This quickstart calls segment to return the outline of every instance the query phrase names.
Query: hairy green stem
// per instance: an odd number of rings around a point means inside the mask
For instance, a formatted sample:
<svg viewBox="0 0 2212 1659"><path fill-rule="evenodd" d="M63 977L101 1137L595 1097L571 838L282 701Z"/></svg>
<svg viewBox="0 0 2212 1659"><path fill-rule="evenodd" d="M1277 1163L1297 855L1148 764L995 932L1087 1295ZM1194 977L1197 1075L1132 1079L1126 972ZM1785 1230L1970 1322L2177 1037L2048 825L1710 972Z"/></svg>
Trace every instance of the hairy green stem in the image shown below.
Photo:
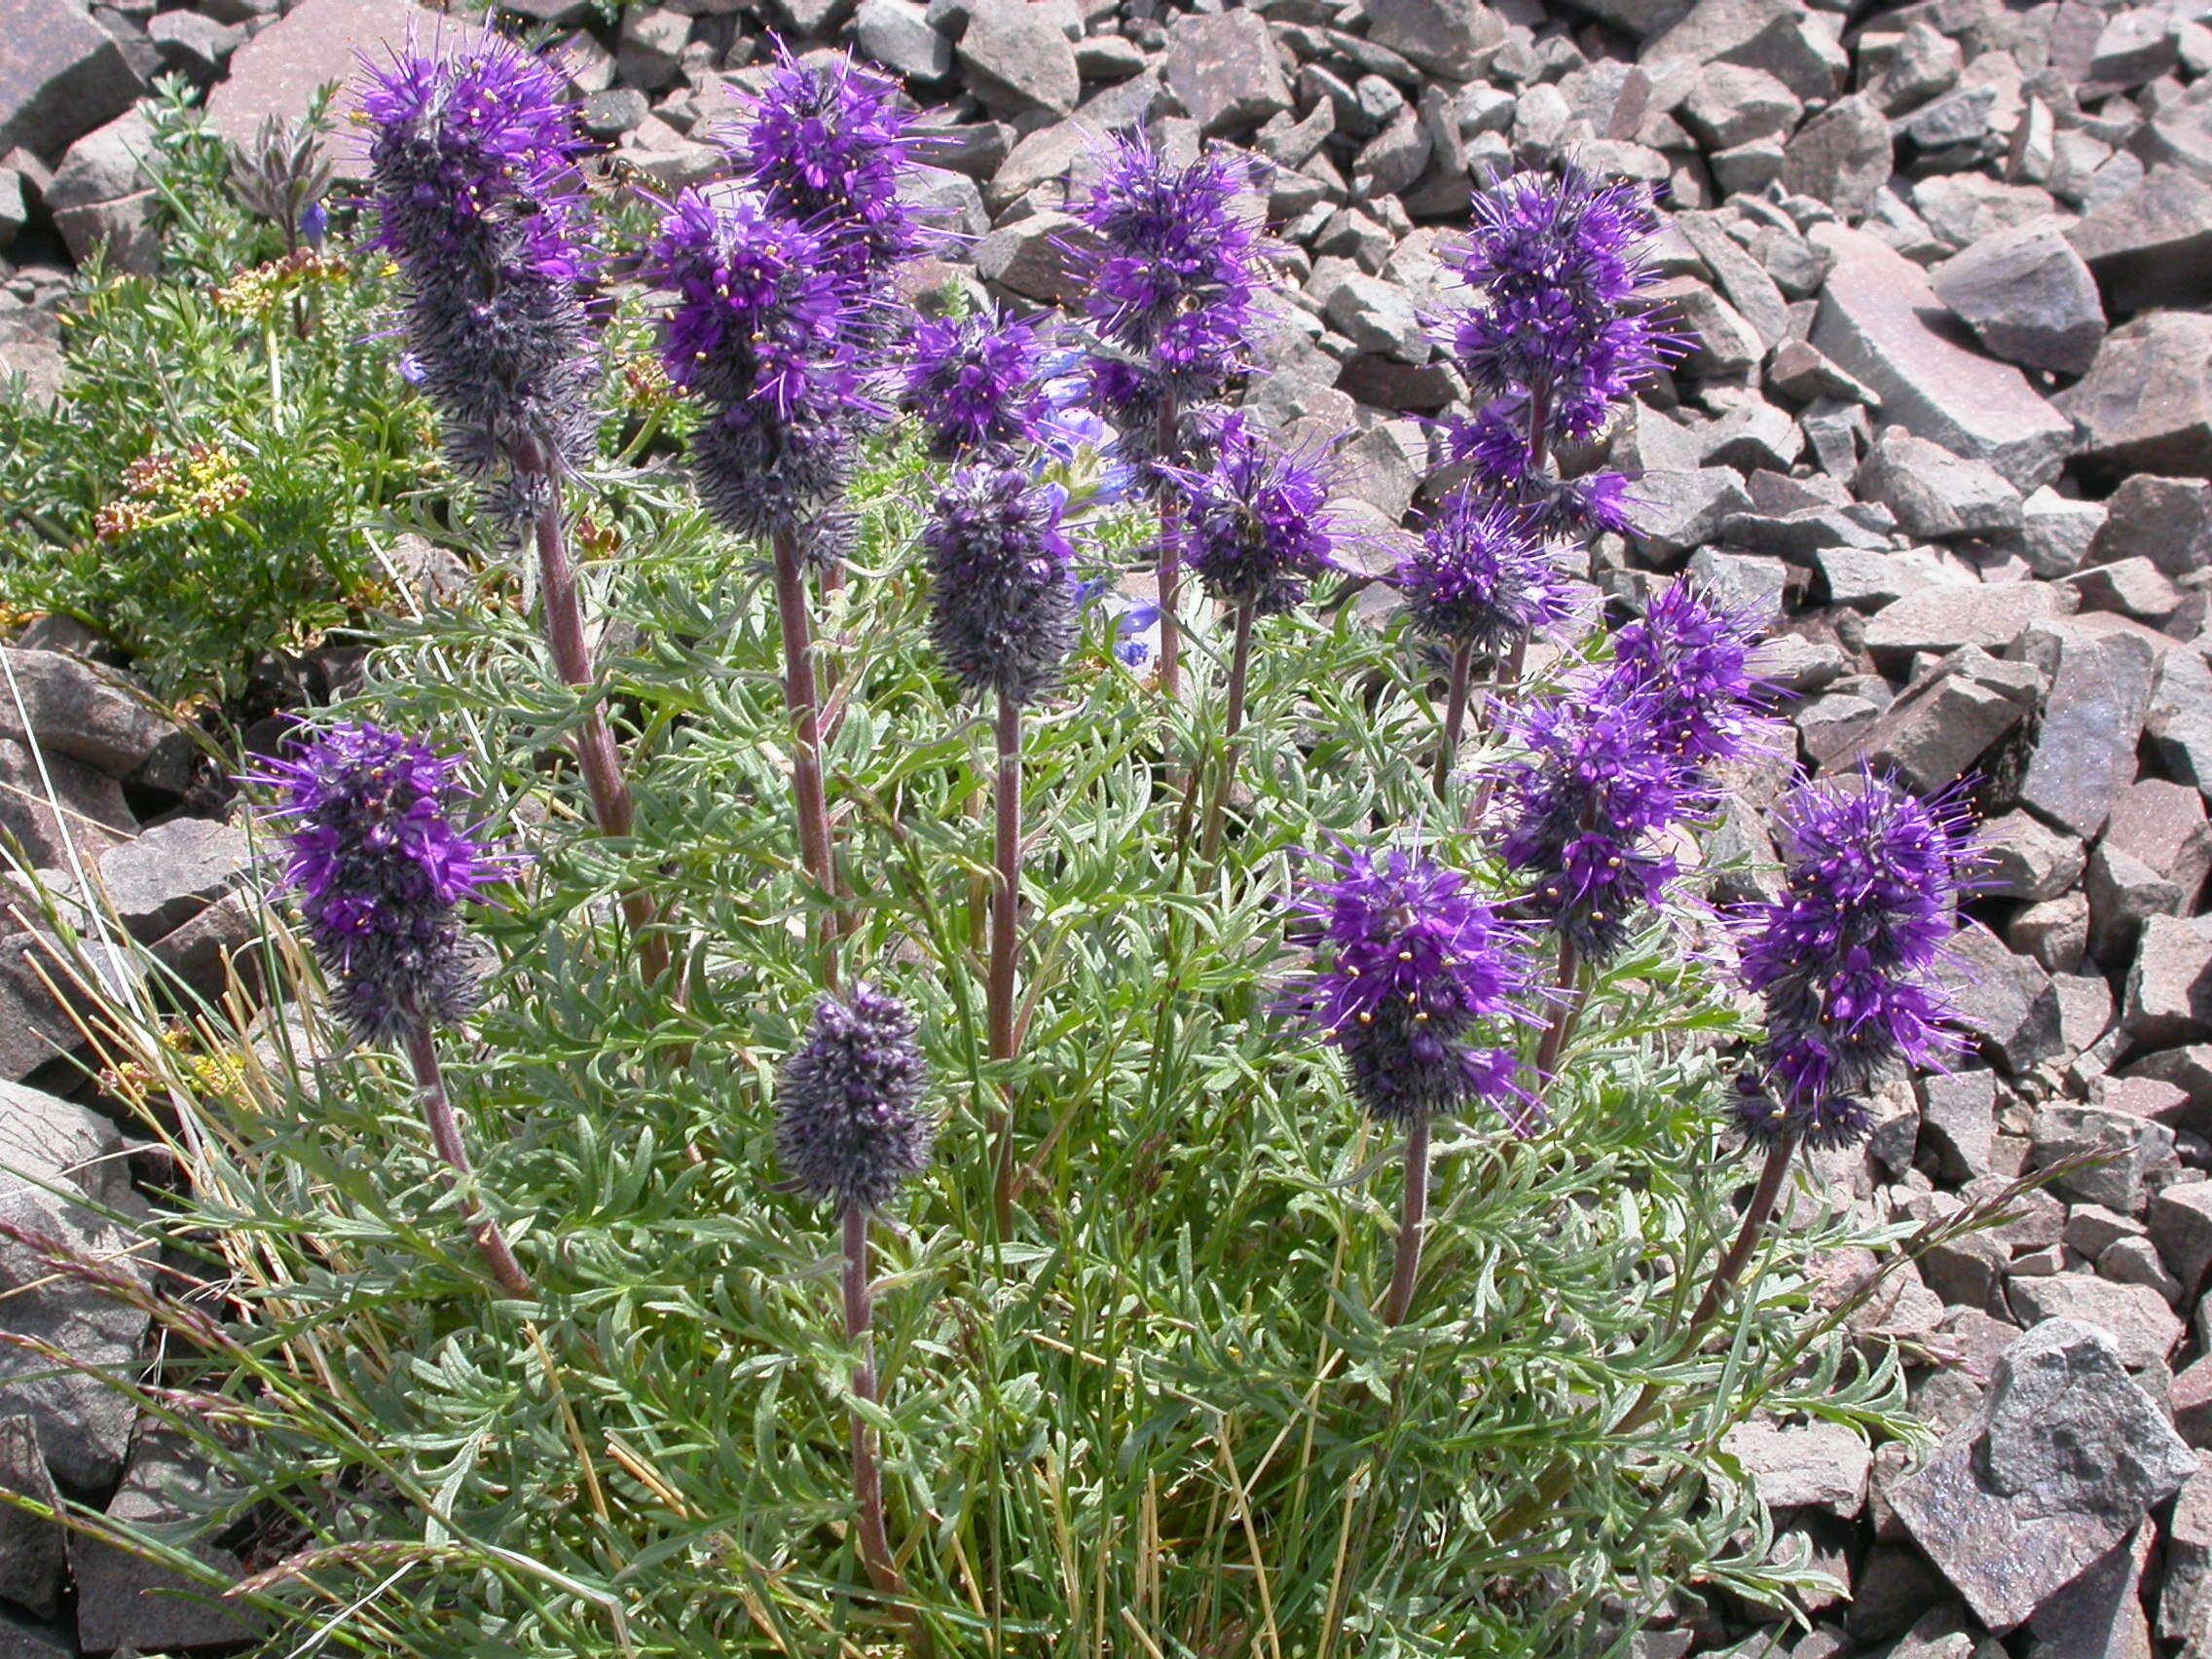
<svg viewBox="0 0 2212 1659"><path fill-rule="evenodd" d="M1557 998L1539 1041L1534 1062L1533 1093L1540 1095L1548 1084L1556 1067L1580 1001L1577 983L1580 963L1578 953L1570 938L1563 931L1560 942L1557 976Z"/></svg>
<svg viewBox="0 0 2212 1659"><path fill-rule="evenodd" d="M1384 1324L1393 1327L1403 1324L1412 1307L1419 1270L1425 1223L1429 1170L1429 1123L1424 1116L1409 1127L1404 1150L1404 1190L1392 1278L1382 1315Z"/></svg>
<svg viewBox="0 0 2212 1659"><path fill-rule="evenodd" d="M1434 786L1440 797L1444 794L1460 747L1468 703L1473 648L1472 641L1460 641L1456 645L1451 664L1444 727L1435 765Z"/></svg>
<svg viewBox="0 0 2212 1659"><path fill-rule="evenodd" d="M1002 694L998 702L995 725L997 766L995 780L994 868L986 997L989 1056L994 1062L1012 1062L1016 1052L1016 975L1021 827L1021 736L1020 706ZM1001 1238L1011 1235L1014 1161L1013 1086L1009 1080L996 1125L994 1161L994 1210Z"/></svg>
<svg viewBox="0 0 2212 1659"><path fill-rule="evenodd" d="M1234 641L1224 726L1224 747L1220 777L1211 797L1201 831L1201 859L1209 866L1217 860L1224 831L1229 798L1234 786L1240 755L1239 735L1244 721L1248 679L1256 608L1252 602L1237 605L1234 613Z"/></svg>
<svg viewBox="0 0 2212 1659"><path fill-rule="evenodd" d="M445 1087L433 1036L427 1020L419 1016L407 1034L406 1049L417 1084L422 1112L440 1159L461 1177L473 1177L473 1170L456 1114ZM472 1198L463 1195L462 1213L489 1271L502 1289L517 1300L535 1300L535 1290L497 1222L484 1215Z"/></svg>
<svg viewBox="0 0 2212 1659"><path fill-rule="evenodd" d="M1174 528L1177 502L1170 489L1162 487L1160 508L1161 550L1158 567L1156 603L1161 615L1160 684L1165 696L1171 700L1179 696L1181 645L1178 604L1181 570L1180 545ZM1156 457L1161 463L1173 461L1180 419L1173 393L1164 393L1156 425Z"/></svg>
<svg viewBox="0 0 2212 1659"><path fill-rule="evenodd" d="M851 1390L856 1398L872 1405L878 1401L872 1358L872 1297L868 1270L868 1211L856 1199L848 1198L843 1208L843 1304L847 1338L855 1352ZM904 1588L889 1548L873 1431L859 1413L852 1414L850 1423L850 1444L859 1552L870 1582L879 1596L902 1596Z"/></svg>
<svg viewBox="0 0 2212 1659"><path fill-rule="evenodd" d="M793 781L802 864L810 876L834 904L840 896L823 782L820 701L814 670L808 593L795 534L780 530L772 538L775 591L785 668L785 693L793 735ZM837 983L835 941L841 927L834 909L824 918L820 939L823 983L834 991Z"/></svg>

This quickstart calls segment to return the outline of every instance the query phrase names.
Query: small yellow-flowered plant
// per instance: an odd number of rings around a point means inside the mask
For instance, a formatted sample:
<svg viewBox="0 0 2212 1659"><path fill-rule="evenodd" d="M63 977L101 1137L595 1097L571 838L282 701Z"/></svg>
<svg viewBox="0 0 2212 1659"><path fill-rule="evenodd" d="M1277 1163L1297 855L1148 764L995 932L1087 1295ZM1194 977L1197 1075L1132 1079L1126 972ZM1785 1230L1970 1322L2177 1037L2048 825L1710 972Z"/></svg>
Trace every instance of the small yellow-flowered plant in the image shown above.
<svg viewBox="0 0 2212 1659"><path fill-rule="evenodd" d="M215 444L195 443L180 451L157 450L127 466L123 476L125 496L98 510L93 521L99 540L113 542L147 528L217 518L244 501L250 486L227 451Z"/></svg>
<svg viewBox="0 0 2212 1659"><path fill-rule="evenodd" d="M294 292L317 284L350 280L350 271L346 260L304 248L240 272L212 290L216 307L233 314L263 314Z"/></svg>

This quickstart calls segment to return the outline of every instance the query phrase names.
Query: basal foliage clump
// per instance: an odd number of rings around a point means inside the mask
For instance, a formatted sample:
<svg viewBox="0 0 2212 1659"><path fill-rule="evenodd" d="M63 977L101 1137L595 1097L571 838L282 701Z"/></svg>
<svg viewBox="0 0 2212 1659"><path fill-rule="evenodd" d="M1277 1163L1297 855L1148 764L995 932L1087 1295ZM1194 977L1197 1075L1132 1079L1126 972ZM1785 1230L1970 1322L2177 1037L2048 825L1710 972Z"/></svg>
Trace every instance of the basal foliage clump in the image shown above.
<svg viewBox="0 0 2212 1659"><path fill-rule="evenodd" d="M457 456L486 482L484 550L534 571L532 607L440 608L387 627L364 686L262 779L292 875L245 976L280 993L260 1016L186 995L106 1011L112 1083L166 1140L179 1183L157 1233L181 1265L146 1303L169 1339L139 1398L213 1464L203 1527L244 1558L275 1653L499 1654L1604 1655L1681 1591L1779 1605L1818 1578L1787 1552L1722 1441L1754 1411L1909 1436L1896 1356L1846 1329L1885 1269L1839 1290L1821 1251L1895 1244L1810 1183L1787 1231L1768 1229L1801 1145L1849 1145L1874 1088L1936 1054L1958 827L1872 776L1785 805L1788 898L1734 918L1705 904L1687 852L1723 796L1770 781L1747 623L1676 587L1616 632L1539 652L1576 612L1563 553L1618 508L1621 480L1560 477L1556 453L1673 348L1638 303L1647 202L1572 176L1502 186L1466 259L1469 310L1437 325L1493 397L1442 440L1482 464L1402 547L1357 549L1332 511L1329 457L1284 454L1233 408L1266 264L1235 161L1117 144L1084 211L1098 290L1083 319L901 320L887 275L928 237L894 190L903 127L872 75L841 61L784 61L767 108L736 113L729 180L641 208L587 179L535 60L495 42L378 70L383 243L451 237L482 279L451 289L430 254L394 306L415 349L489 364L522 333L512 377L424 366ZM682 450L649 424L610 457L547 387L598 383L598 306L655 314L666 381L691 402ZM599 295L594 249L619 242L656 294ZM1368 621L1359 588L1394 560L1408 613ZM518 179L557 210L534 227L496 207Z"/></svg>

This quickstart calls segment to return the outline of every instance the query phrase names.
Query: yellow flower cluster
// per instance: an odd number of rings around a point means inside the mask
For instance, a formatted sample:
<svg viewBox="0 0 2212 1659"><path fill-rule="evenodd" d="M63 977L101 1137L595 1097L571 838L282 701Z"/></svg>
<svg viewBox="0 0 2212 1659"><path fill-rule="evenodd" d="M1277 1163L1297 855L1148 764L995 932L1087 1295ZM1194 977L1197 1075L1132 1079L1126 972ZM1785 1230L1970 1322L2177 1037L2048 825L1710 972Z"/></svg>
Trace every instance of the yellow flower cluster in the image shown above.
<svg viewBox="0 0 2212 1659"><path fill-rule="evenodd" d="M197 442L180 451L155 451L131 463L123 473L124 497L99 509L93 523L99 540L112 542L152 526L186 521L203 521L231 510L245 499L250 488L232 458L220 446Z"/></svg>
<svg viewBox="0 0 2212 1659"><path fill-rule="evenodd" d="M236 274L231 280L212 289L217 308L235 314L263 313L294 290L317 282L333 282L347 279L350 270L345 260L303 248L282 257Z"/></svg>

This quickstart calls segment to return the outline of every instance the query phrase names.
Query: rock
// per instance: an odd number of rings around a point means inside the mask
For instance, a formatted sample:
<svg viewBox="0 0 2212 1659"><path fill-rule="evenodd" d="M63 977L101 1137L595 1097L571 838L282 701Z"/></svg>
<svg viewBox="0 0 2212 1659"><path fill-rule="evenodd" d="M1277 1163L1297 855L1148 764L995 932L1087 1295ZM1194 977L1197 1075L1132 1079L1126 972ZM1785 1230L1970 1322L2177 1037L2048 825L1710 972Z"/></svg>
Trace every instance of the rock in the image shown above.
<svg viewBox="0 0 2212 1659"><path fill-rule="evenodd" d="M1760 363L1766 349L1753 327L1708 284L1683 276L1659 282L1648 291L1651 304L1663 310L1694 344L1677 368L1686 379L1731 378Z"/></svg>
<svg viewBox="0 0 2212 1659"><path fill-rule="evenodd" d="M1858 1515L1863 1505L1873 1454L1862 1439L1840 1424L1817 1422L1801 1427L1783 1427L1753 1420L1729 1431L1721 1444L1752 1480L1761 1500L1771 1509L1819 1507L1847 1520Z"/></svg>
<svg viewBox="0 0 2212 1659"><path fill-rule="evenodd" d="M252 863L245 834L228 826L198 819L177 819L152 829L102 858L99 865L100 881L119 918L132 937L149 942L172 932L241 880Z"/></svg>
<svg viewBox="0 0 2212 1659"><path fill-rule="evenodd" d="M2138 472L2123 481L2108 501L2106 521L2090 550L2090 557L2099 560L2148 559L2161 573L2182 577L2212 566L2212 488L2195 478L2168 478Z"/></svg>
<svg viewBox="0 0 2212 1659"><path fill-rule="evenodd" d="M1986 891L1995 896L2037 903L2057 897L2078 883L2086 866L2086 855L2081 838L2052 830L2030 813L2015 811L1985 823L1975 839L1987 865Z"/></svg>
<svg viewBox="0 0 2212 1659"><path fill-rule="evenodd" d="M2131 1042L2141 1048L2161 1049L2212 1039L2212 921L2155 916L2145 922L2136 958L2127 979L2122 1027Z"/></svg>
<svg viewBox="0 0 2212 1659"><path fill-rule="evenodd" d="M52 1625L28 1623L0 1608L0 1659L76 1659L77 1650L74 1638Z"/></svg>
<svg viewBox="0 0 2212 1659"><path fill-rule="evenodd" d="M1170 30L1163 77L1204 133L1217 134L1254 128L1273 114L1291 109L1292 98L1265 22L1257 13L1237 9L1213 16L1195 14L1178 17ZM1027 0L998 0L1002 4L1025 4Z"/></svg>
<svg viewBox="0 0 2212 1659"><path fill-rule="evenodd" d="M1916 538L1935 539L1966 535L1983 536L2018 530L2022 525L2021 494L1986 462L1960 459L1939 445L1913 436L1901 427L1887 427L1860 468L1855 487L1862 500L1879 500L1895 513L1899 528Z"/></svg>
<svg viewBox="0 0 2212 1659"><path fill-rule="evenodd" d="M2048 976L2032 960L2013 953L1980 923L1969 920L1954 935L1946 947L1957 977L1955 993L1957 1024L2008 1073L2019 1076L2061 1051L2058 1000Z"/></svg>
<svg viewBox="0 0 2212 1659"><path fill-rule="evenodd" d="M0 738L0 840L10 840L31 867L70 868L72 857L92 862L135 832L135 824L120 784L103 772L57 755L45 756L43 766L19 744Z"/></svg>
<svg viewBox="0 0 2212 1659"><path fill-rule="evenodd" d="M2212 316L2177 312L2153 312L2110 333L2085 378L2054 398L2055 408L2086 428L2081 458L2102 468L2190 478L2212 478Z"/></svg>
<svg viewBox="0 0 2212 1659"><path fill-rule="evenodd" d="M1419 308L1404 290L1380 278L1357 274L1346 279L1332 291L1325 310L1329 322L1362 350L1383 354L1405 363L1424 363L1430 354L1426 329Z"/></svg>
<svg viewBox="0 0 2212 1659"><path fill-rule="evenodd" d="M1054 305L1079 300L1088 289L1070 251L1070 242L1089 235L1082 221L1068 213L1048 211L1032 215L994 232L974 247L977 274L1026 300Z"/></svg>
<svg viewBox="0 0 2212 1659"><path fill-rule="evenodd" d="M2089 953L2100 963L2123 963L2132 957L2144 922L2154 915L2184 913L2182 889L2154 866L2121 849L2100 843L2091 858L2086 888L2090 911Z"/></svg>
<svg viewBox="0 0 2212 1659"><path fill-rule="evenodd" d="M50 1619L58 1610L67 1566L64 1530L57 1521L45 1520L0 1499L0 1599ZM0 1489L60 1511L60 1500L40 1447L35 1419L25 1414L0 1418Z"/></svg>
<svg viewBox="0 0 2212 1659"><path fill-rule="evenodd" d="M1927 317L1941 314L1940 304L1920 270L1868 235L1821 224L1811 235L1815 245L1833 249L1837 262L1824 291L1810 342L1881 397L1885 415L1910 432L1965 458L1987 461L2018 490L2030 490L2053 477L2073 448L2073 431L2061 414L2032 390L2018 369L1977 355L1931 326Z"/></svg>
<svg viewBox="0 0 2212 1659"><path fill-rule="evenodd" d="M853 19L860 55L909 81L938 82L951 77L956 59L951 40L928 23L926 8L909 0L862 0Z"/></svg>
<svg viewBox="0 0 2212 1659"><path fill-rule="evenodd" d="M1473 81L1479 79L1491 54L1504 39L1504 21L1479 0L1367 0L1368 39L1398 54L1420 68L1453 81Z"/></svg>
<svg viewBox="0 0 2212 1659"><path fill-rule="evenodd" d="M0 1240L0 1330L56 1347L85 1370L59 1367L39 1353L0 1345L0 1395L11 1413L32 1419L48 1465L60 1484L84 1493L108 1490L121 1472L134 1413L129 1399L98 1377L99 1370L133 1367L148 1324L146 1315L53 1265L43 1253L12 1240ZM113 1126L87 1110L16 1084L0 1082L0 1169L20 1179L0 1181L0 1219L105 1266L150 1281L151 1268L129 1253L130 1235L88 1206L45 1189L78 1193L91 1203L128 1213L137 1205L119 1156L123 1141Z"/></svg>
<svg viewBox="0 0 2212 1659"><path fill-rule="evenodd" d="M1898 129L1920 151L1939 150L1956 145L1979 145L1990 137L1993 109L1998 90L1992 85L1979 85L1959 90L1933 101L1898 125Z"/></svg>
<svg viewBox="0 0 2212 1659"><path fill-rule="evenodd" d="M2186 1659L2201 1659L2212 1637L2212 1459L2200 1455L2198 1471L2184 1485L2164 1531L2165 1569L2157 1601L2157 1635L2167 1641L2184 1643ZM2200 1436L2207 1426L2203 1417L2204 1405L2212 1399L2212 1362L2200 1361L2175 1380L2172 1395L2178 1427L2194 1446L2193 1429Z"/></svg>
<svg viewBox="0 0 2212 1659"><path fill-rule="evenodd" d="M1876 401L1869 389L1845 373L1806 341L1788 339L1775 349L1767 367L1767 385L1794 401L1809 402L1822 397L1867 405Z"/></svg>
<svg viewBox="0 0 2212 1659"><path fill-rule="evenodd" d="M2006 936L2008 943L2017 952L2028 954L2052 975L2079 972L2086 955L2089 930L2089 903L2085 895L2076 892L2026 908L2009 923Z"/></svg>
<svg viewBox="0 0 2212 1659"><path fill-rule="evenodd" d="M2094 539L2106 522L2107 514L2103 504L2066 498L2046 485L2030 494L2022 502L2021 551L2035 573L2047 579L2067 574L2091 558Z"/></svg>
<svg viewBox="0 0 2212 1659"><path fill-rule="evenodd" d="M1986 350L2009 361L2077 376L2089 369L2107 327L2094 276L2074 246L2054 225L2030 224L1987 235L1929 273L1935 293L1972 329Z"/></svg>
<svg viewBox="0 0 2212 1659"><path fill-rule="evenodd" d="M2099 1161L2094 1164L2055 1178L2052 1189L2073 1201L2101 1206L2122 1215L2141 1214L2147 1200L2146 1176L2173 1157L2173 1131L2164 1124L2124 1113L2070 1101L2057 1101L2038 1112L2032 1126L2032 1168L2043 1169L2083 1157Z"/></svg>
<svg viewBox="0 0 2212 1659"><path fill-rule="evenodd" d="M2041 682L2023 665L2001 664L1973 647L1963 647L1934 673L1900 696L1848 746L1822 761L1825 769L1839 770L1866 763L1886 772L1893 771L1922 793L1936 791L1964 773L1990 745L2020 721L2033 706Z"/></svg>
<svg viewBox="0 0 2212 1659"><path fill-rule="evenodd" d="M2026 582L1973 587L1946 587L1924 589L1884 608L1865 625L1864 647L1877 654L1927 651L1945 652L1966 645L1992 652L2006 650L2032 626L2059 616L2071 597L2045 584Z"/></svg>
<svg viewBox="0 0 2212 1659"><path fill-rule="evenodd" d="M2185 907L2191 910L2212 867L2212 825L2208 825L2203 797L2193 788L2164 779L2145 778L2126 786L2116 794L2102 844L2137 860L2166 876L2181 894Z"/></svg>
<svg viewBox="0 0 2212 1659"><path fill-rule="evenodd" d="M247 38L244 27L227 25L199 13L186 11L159 14L148 22L148 35L164 65L205 87L219 78L231 55Z"/></svg>
<svg viewBox="0 0 2212 1659"><path fill-rule="evenodd" d="M1757 336L1763 350L1774 350L1790 337L1788 303L1777 284L1746 249L1729 235L1716 215L1682 212L1673 221L1706 265L1725 297ZM1849 377L1839 377L1847 387Z"/></svg>
<svg viewBox="0 0 2212 1659"><path fill-rule="evenodd" d="M1700 0L1680 20L1647 43L1640 55L1643 64L1656 65L1677 58L1699 63L1726 63L1760 69L1772 74L1801 99L1829 98L1840 89L1849 63L1827 21L1789 0Z"/></svg>
<svg viewBox="0 0 2212 1659"><path fill-rule="evenodd" d="M2212 795L2212 667L2192 651L2168 651L2159 663L2144 731L2158 764L2182 782L2194 785L2202 794Z"/></svg>
<svg viewBox="0 0 2212 1659"><path fill-rule="evenodd" d="M2162 305L2196 305L2212 298L2212 183L2175 166L2152 168L2137 184L2100 203L2064 234L2086 263L2114 312L2136 312Z"/></svg>
<svg viewBox="0 0 2212 1659"><path fill-rule="evenodd" d="M2145 1525L2040 1606L2030 1622L2030 1659L2153 1659L2149 1623L2142 1599L2144 1573L2153 1542L2153 1529Z"/></svg>
<svg viewBox="0 0 2212 1659"><path fill-rule="evenodd" d="M1730 467L1647 471L1629 486L1628 506L1636 542L1659 563L1667 564L1716 537L1724 520L1751 505L1738 474Z"/></svg>
<svg viewBox="0 0 2212 1659"><path fill-rule="evenodd" d="M174 1570L95 1539L85 1539L73 1551L79 1593L77 1614L79 1642L90 1653L128 1647L137 1651L230 1646L254 1640L266 1630L266 1620L256 1610L210 1597L199 1583ZM170 1539L229 1578L243 1576L238 1557L205 1541L205 1534L220 1529L203 1518L221 1494L216 1477L203 1461L169 1434L149 1428L139 1434L123 1485L107 1507L109 1518L133 1527L167 1530ZM177 1540L175 1530L198 1519L201 1538Z"/></svg>
<svg viewBox="0 0 2212 1659"><path fill-rule="evenodd" d="M386 62L416 41L438 41L439 16L397 0L299 0L285 16L263 28L232 55L228 77L211 91L207 102L209 123L217 134L234 144L246 145L272 114L288 124L303 120L311 97L325 84L337 83L343 90L330 108L338 130L343 131L357 106L357 78L361 62ZM328 141L322 155L339 178L359 179L367 175L366 145Z"/></svg>
<svg viewBox="0 0 2212 1659"><path fill-rule="evenodd" d="M1963 248L1997 233L2046 219L2055 206L2048 193L2033 186L2009 185L1977 173L1945 173L1923 179L1913 189L1912 203L1933 234L1950 246Z"/></svg>
<svg viewBox="0 0 2212 1659"><path fill-rule="evenodd" d="M2105 618L2039 619L2022 630L2006 654L2041 668L2048 683L2033 755L2018 789L2018 798L2047 819L2087 839L2102 830L2116 793L2134 778L2137 747L2150 700L2156 662L2154 648L2141 633L2108 631Z"/></svg>
<svg viewBox="0 0 2212 1659"><path fill-rule="evenodd" d="M2148 1222L2149 1236L2164 1263L2193 1300L2208 1268L2212 1268L2212 1181L2199 1180L2166 1186L2152 1199Z"/></svg>
<svg viewBox="0 0 2212 1659"><path fill-rule="evenodd" d="M1862 37L1859 53L1859 76L1886 114L1894 115L1920 106L1949 91L1957 84L1964 61L1962 48L1924 19L1915 18L1885 55L1877 55L1869 39ZM1870 85L1866 83L1869 71L1875 71Z"/></svg>
<svg viewBox="0 0 2212 1659"><path fill-rule="evenodd" d="M141 82L115 40L71 0L11 0L5 31L0 31L0 156L18 148L44 159L57 157L78 138L127 111L141 92Z"/></svg>
<svg viewBox="0 0 2212 1659"><path fill-rule="evenodd" d="M1889 122L1866 96L1858 94L1841 99L1801 128L1785 145L1781 183L1786 194L1808 197L1828 203L1847 218L1863 216L1893 171L1893 141Z"/></svg>
<svg viewBox="0 0 2212 1659"><path fill-rule="evenodd" d="M1412 186L1427 170L1432 151L1432 144L1417 112L1409 107L1401 109L1384 129L1364 145L1354 161L1353 175L1357 192L1366 200L1397 195Z"/></svg>
<svg viewBox="0 0 2212 1659"><path fill-rule="evenodd" d="M2013 1277L2008 1286L2010 1303L2023 1321L2031 1324L2049 1319L2079 1321L2108 1332L2122 1362L2131 1371L2159 1371L2184 1334L2184 1325L2157 1292L2144 1285L2115 1283L2086 1274L2059 1272L2044 1277Z"/></svg>
<svg viewBox="0 0 2212 1659"><path fill-rule="evenodd" d="M1945 1181L1962 1182L1988 1172L1996 1126L1996 1086L1994 1074L1984 1069L1924 1075L1915 1082L1921 1097L1921 1145L1932 1153L1938 1172Z"/></svg>
<svg viewBox="0 0 2212 1659"><path fill-rule="evenodd" d="M1679 112L1683 122L1709 151L1728 149L1758 140L1784 138L1795 128L1804 108L1802 101L1778 78L1760 69L1721 62L1707 65Z"/></svg>
<svg viewBox="0 0 2212 1659"><path fill-rule="evenodd" d="M2184 602L2182 592L2150 558L2134 557L2079 571L2065 578L2065 582L2078 596L2082 610L2104 611L2125 615L2154 626L2172 615Z"/></svg>
<svg viewBox="0 0 2212 1659"><path fill-rule="evenodd" d="M2128 1378L2115 1338L2091 1325L2061 1318L2032 1328L2002 1356L1979 1414L1944 1443L1925 1469L1889 1489L1898 1519L1987 1627L2001 1633L2014 1629L2129 1535L2152 1507L2176 1492L2195 1472L2195 1456L2160 1415L2154 1400ZM2037 1286L2100 1281L2065 1274ZM2157 1297L2141 1287L2102 1286L2110 1290Z"/></svg>
<svg viewBox="0 0 2212 1659"><path fill-rule="evenodd" d="M1046 9L1018 0L975 0L968 8L968 23L958 42L957 56L971 90L995 114L1014 116L1041 109L1062 117L1073 111L1081 95L1081 84L1072 45ZM1169 77L1172 85L1178 50L1186 71L1204 59L1206 34L1200 30L1180 48L1170 47ZM1196 117L1199 107L1180 84L1175 90ZM1272 67L1272 47L1266 63L1279 85L1280 72ZM1186 18L1184 22L1223 20ZM1277 107L1288 107L1287 94Z"/></svg>

